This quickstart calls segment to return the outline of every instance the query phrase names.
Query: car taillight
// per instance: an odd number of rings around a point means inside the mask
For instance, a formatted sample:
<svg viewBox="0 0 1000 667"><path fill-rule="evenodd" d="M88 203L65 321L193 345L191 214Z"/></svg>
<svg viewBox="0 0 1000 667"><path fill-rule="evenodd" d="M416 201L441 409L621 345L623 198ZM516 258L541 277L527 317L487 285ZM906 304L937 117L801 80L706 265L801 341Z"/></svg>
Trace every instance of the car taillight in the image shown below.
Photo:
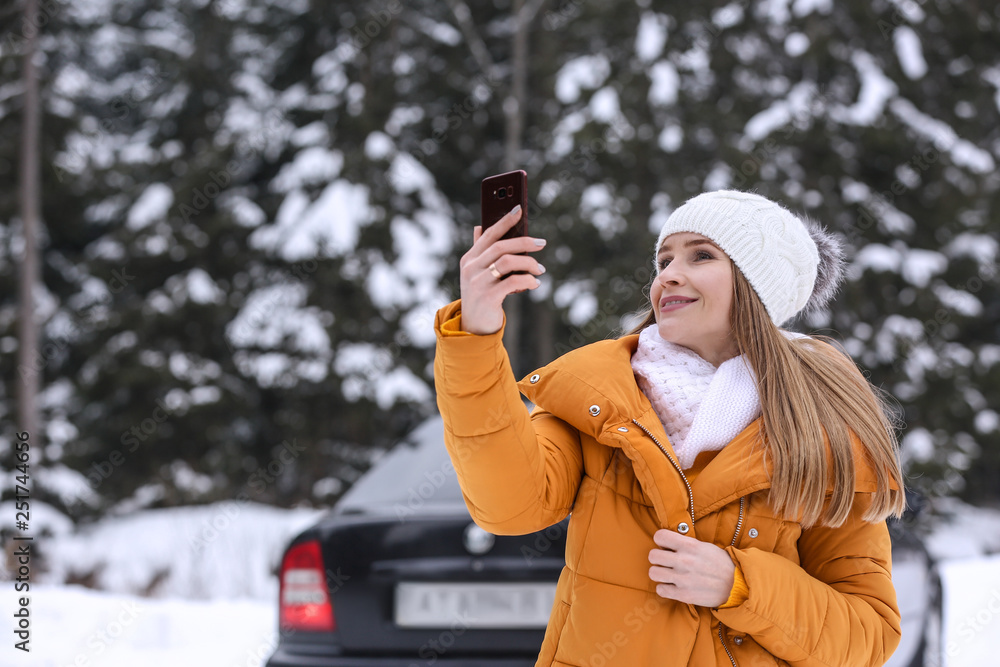
<svg viewBox="0 0 1000 667"><path fill-rule="evenodd" d="M331 602L325 580L325 572L319 543L314 540L297 544L287 551L282 562L280 582L280 601L279 624L281 629L289 629L299 631L333 631L336 626Z"/></svg>

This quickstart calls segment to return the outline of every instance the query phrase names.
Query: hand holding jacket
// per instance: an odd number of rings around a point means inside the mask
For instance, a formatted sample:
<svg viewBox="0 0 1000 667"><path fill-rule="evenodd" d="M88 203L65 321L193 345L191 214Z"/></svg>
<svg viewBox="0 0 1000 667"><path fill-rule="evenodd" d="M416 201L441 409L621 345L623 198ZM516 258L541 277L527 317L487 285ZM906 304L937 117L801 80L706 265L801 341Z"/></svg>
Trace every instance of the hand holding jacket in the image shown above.
<svg viewBox="0 0 1000 667"><path fill-rule="evenodd" d="M729 599L733 587L735 567L727 552L714 544L687 537L673 531L660 529L654 533L653 539L660 548L651 550L649 554L650 567L649 576L657 584L655 592L662 597L705 607L720 607Z"/></svg>

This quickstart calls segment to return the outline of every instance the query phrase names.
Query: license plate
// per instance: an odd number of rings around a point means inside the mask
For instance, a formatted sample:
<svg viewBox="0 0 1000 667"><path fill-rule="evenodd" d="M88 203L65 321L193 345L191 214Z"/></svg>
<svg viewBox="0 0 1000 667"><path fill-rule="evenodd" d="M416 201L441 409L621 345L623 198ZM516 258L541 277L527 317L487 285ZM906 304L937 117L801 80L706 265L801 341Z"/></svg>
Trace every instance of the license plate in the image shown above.
<svg viewBox="0 0 1000 667"><path fill-rule="evenodd" d="M555 599L556 583L424 583L408 582L396 584L395 623L403 627L443 628L450 627L481 628L545 628Z"/></svg>

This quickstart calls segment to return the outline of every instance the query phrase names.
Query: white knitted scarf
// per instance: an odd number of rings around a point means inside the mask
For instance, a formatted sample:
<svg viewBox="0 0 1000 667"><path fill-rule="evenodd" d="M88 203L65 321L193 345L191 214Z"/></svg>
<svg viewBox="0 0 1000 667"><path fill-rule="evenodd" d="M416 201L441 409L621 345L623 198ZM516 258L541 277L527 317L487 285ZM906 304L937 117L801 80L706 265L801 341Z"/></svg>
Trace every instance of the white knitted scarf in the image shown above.
<svg viewBox="0 0 1000 667"><path fill-rule="evenodd" d="M717 368L688 348L665 341L654 323L640 332L638 347L630 361L639 387L650 401L666 432L683 468L691 468L700 452L720 450L761 414L755 375L742 355L726 360Z"/></svg>

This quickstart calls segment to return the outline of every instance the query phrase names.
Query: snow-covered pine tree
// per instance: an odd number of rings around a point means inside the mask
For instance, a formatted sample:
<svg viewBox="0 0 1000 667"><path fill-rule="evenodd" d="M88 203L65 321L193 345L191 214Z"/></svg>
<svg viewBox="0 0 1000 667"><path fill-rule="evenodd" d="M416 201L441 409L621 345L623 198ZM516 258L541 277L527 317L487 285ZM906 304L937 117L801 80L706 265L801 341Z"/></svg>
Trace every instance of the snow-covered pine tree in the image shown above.
<svg viewBox="0 0 1000 667"><path fill-rule="evenodd" d="M479 216L478 182L505 167L516 23L511 3L414 2L288 3L186 0L168 9L142 2L75 5L64 20L73 30L45 45L52 83L47 84L46 284L52 296L45 335L64 344L45 368L51 460L75 470L77 496L120 508L236 497L278 503L332 501L376 455L432 410L432 319L435 308L458 295L457 265ZM642 303L655 231L673 208L704 189L757 189L843 233L851 251L851 278L832 310L798 326L838 336L875 382L900 398L905 457L915 483L935 493L963 492L971 499L997 498L999 373L997 280L998 18L993 10L917 3L801 1L733 2L661 7L647 1L609 4L524 0L533 17L523 26L529 62L519 165L530 173L530 230L547 238L545 286L509 306L520 310L520 373L570 348L613 334ZM0 134L16 138L16 89L0 87ZM10 369L11 302L5 289L0 305L4 369ZM0 192L5 237L11 237L15 205ZM0 146L0 172L15 165L8 140ZM13 287L9 241L0 280Z"/></svg>

